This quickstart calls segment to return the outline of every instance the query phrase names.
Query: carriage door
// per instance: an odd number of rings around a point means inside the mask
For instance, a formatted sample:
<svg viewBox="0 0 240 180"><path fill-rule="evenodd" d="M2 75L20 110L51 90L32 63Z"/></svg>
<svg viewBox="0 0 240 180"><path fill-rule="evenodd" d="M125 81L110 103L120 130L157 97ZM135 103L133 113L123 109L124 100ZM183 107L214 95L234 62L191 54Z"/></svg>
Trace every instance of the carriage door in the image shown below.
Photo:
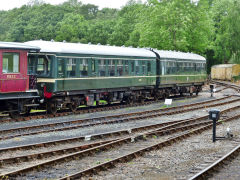
<svg viewBox="0 0 240 180"><path fill-rule="evenodd" d="M65 78L65 64L64 59L58 59L58 78L59 80L57 82L57 86L58 90L62 91L63 89L64 91L64 83L65 81L61 78Z"/></svg>
<svg viewBox="0 0 240 180"><path fill-rule="evenodd" d="M29 84L29 89L36 89L37 87L36 88L37 82L37 76L36 72L37 64L37 56L32 55L34 56L29 56L28 59L28 68Z"/></svg>

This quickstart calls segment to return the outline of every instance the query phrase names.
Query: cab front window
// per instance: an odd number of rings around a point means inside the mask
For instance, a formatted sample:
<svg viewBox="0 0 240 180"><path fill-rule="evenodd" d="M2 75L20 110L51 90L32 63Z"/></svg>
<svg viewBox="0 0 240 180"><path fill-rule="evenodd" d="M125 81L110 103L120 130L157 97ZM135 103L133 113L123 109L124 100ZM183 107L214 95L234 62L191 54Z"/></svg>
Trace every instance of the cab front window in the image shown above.
<svg viewBox="0 0 240 180"><path fill-rule="evenodd" d="M49 76L50 74L50 66L51 68L50 60L46 57L48 56L42 56L44 57L39 56L41 57L38 57L37 64L37 74L40 76Z"/></svg>

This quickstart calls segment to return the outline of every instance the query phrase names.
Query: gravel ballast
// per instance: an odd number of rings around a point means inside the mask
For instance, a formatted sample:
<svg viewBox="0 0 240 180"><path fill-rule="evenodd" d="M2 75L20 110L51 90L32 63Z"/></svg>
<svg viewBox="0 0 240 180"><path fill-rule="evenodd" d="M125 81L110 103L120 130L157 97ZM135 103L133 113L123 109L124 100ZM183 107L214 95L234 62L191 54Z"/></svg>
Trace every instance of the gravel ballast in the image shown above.
<svg viewBox="0 0 240 180"><path fill-rule="evenodd" d="M141 179L145 180L154 179L187 179L191 177L198 172L205 168L218 159L222 156L226 154L231 150L238 144L240 143L240 119L225 123L223 125L217 126L217 136L224 136L226 133L226 128L230 127L233 134L234 134L234 138L230 140L220 140L213 143L212 140L212 130L205 131L199 135L188 138L179 143L177 143L159 150L147 153L142 157L135 159L128 163L118 164L116 168L101 172L97 176L93 176L93 179L99 180L108 179L129 180L135 179L133 180Z"/></svg>

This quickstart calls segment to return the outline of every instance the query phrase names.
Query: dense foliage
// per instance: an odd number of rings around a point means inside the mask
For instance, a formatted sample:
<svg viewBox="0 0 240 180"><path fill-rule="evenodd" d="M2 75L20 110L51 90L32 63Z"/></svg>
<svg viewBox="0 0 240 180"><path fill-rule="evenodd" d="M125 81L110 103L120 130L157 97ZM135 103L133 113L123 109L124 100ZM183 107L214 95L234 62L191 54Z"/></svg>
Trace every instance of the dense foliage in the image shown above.
<svg viewBox="0 0 240 180"><path fill-rule="evenodd" d="M198 53L207 57L210 65L218 63L229 62L240 63L240 0L173 0L149 0L144 4L139 1L131 0L123 7L119 10L106 8L100 10L97 6L90 4L83 4L77 0L69 0L62 4L53 6L45 3L41 0L31 0L27 5L7 11L0 11L0 41L17 41L19 42L38 39L61 41L65 40L69 42L78 42L85 43L119 45L117 46L150 47L160 49L173 50Z"/></svg>

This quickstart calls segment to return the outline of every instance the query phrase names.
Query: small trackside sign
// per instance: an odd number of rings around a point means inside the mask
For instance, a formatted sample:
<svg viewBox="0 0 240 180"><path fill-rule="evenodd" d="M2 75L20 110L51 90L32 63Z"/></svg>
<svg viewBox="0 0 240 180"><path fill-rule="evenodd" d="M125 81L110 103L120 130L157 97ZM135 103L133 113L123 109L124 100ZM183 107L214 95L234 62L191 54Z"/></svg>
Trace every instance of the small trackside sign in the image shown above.
<svg viewBox="0 0 240 180"><path fill-rule="evenodd" d="M163 104L167 105L171 105L172 103L172 99L165 99L165 103Z"/></svg>

